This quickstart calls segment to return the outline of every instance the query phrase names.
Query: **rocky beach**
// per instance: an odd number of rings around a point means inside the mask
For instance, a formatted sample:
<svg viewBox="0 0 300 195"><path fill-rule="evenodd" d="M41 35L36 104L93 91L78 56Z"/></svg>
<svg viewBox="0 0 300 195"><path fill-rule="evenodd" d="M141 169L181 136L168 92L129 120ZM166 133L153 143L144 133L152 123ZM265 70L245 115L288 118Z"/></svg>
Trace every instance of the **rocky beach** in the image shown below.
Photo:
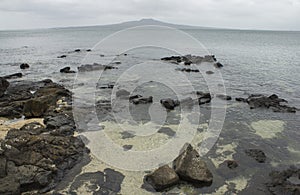
<svg viewBox="0 0 300 195"><path fill-rule="evenodd" d="M50 29L38 31L0 32L0 40L8 40L0 49L0 195L17 195L52 194L57 195L74 194L120 194L124 195L157 194L185 194L189 195L208 194L287 194L296 195L300 194L299 101L299 65L298 48L291 43L285 44L285 36L291 36L293 41L300 39L298 34L281 35L275 32L204 30L185 30L203 42L213 54L206 51L197 53L189 52L182 54L166 49L149 47L130 49L124 53L119 53L119 48L109 45L104 49L93 45L106 36L114 33L115 29L95 27L81 27L83 28ZM277 37L275 45L273 38L260 45L264 33ZM250 47L244 47L240 39L235 39L242 34ZM186 51L193 51L194 47L178 41L179 45L186 45ZM223 37L229 37L230 43Z"/></svg>

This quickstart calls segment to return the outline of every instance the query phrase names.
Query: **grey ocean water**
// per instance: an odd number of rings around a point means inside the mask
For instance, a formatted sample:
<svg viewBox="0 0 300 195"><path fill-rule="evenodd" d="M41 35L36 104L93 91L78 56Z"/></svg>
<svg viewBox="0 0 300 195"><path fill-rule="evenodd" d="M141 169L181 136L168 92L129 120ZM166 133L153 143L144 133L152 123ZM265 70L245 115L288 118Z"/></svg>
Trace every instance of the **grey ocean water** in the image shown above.
<svg viewBox="0 0 300 195"><path fill-rule="evenodd" d="M258 192L260 187L268 176L269 171L275 168L282 168L300 163L300 148L299 144L300 136L300 122L299 111L295 114L285 113L275 113L264 110L250 110L247 105L237 103L233 100L228 102L227 113L225 123L219 139L214 148L205 156L210 162L215 178L212 186L200 189L186 189L189 193L223 193L221 185L232 183L236 186L226 189L233 193L242 192ZM262 93L267 95L276 94L287 100L291 106L300 107L300 32L258 31L202 29L185 29L184 31L199 40L225 67L221 70L227 93L234 97L242 97L252 93ZM119 30L114 28L102 27L83 27L79 28L69 28L34 30L18 31L0 31L0 76L21 72L19 68L20 63L29 63L32 68L22 71L25 76L21 79L38 80L49 78L72 89L75 75L58 73L61 67L69 66L76 70L87 53L85 50L91 48L105 37ZM137 60L160 58L160 52L151 49L146 51L131 51L126 59L122 58L117 59L127 68ZM248 159L243 152L247 148L262 148L268 157L268 162L262 165L258 165ZM236 173L226 173L222 168L221 161L233 158L242 164ZM107 76L106 83L118 76L112 74ZM83 52L72 52L79 47ZM66 54L66 58L61 59L56 57ZM103 93L109 96L109 92L99 92L103 97ZM162 94L164 90L158 90L157 94ZM183 43L183 47L189 47Z"/></svg>

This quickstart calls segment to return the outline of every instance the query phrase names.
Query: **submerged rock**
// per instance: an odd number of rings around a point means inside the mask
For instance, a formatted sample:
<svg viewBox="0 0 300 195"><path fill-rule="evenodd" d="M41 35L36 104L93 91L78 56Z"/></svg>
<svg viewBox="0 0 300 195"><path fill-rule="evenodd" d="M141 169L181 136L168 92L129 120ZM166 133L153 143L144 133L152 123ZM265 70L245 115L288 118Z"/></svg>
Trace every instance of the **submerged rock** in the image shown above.
<svg viewBox="0 0 300 195"><path fill-rule="evenodd" d="M9 86L9 82L5 79L1 77L0 78L0 97L2 97Z"/></svg>
<svg viewBox="0 0 300 195"><path fill-rule="evenodd" d="M237 168L238 167L238 163L234 160L226 160L225 163L226 163L228 168L233 169Z"/></svg>
<svg viewBox="0 0 300 195"><path fill-rule="evenodd" d="M30 68L29 64L25 63L23 63L20 65L20 69L26 69Z"/></svg>
<svg viewBox="0 0 300 195"><path fill-rule="evenodd" d="M174 170L167 165L164 165L156 170L152 173L145 176L145 182L149 184L157 191L162 191L177 184L179 181L179 177Z"/></svg>
<svg viewBox="0 0 300 195"><path fill-rule="evenodd" d="M116 92L116 97L121 98L123 98L128 99L130 94L130 92L126 91L128 90L122 89Z"/></svg>
<svg viewBox="0 0 300 195"><path fill-rule="evenodd" d="M220 98L218 99L227 100L232 100L232 97L228 95L222 94L217 94L216 97Z"/></svg>
<svg viewBox="0 0 300 195"><path fill-rule="evenodd" d="M75 181L71 184L69 192L69 194L79 194L106 195L104 194L110 195L119 194L119 193L121 189L121 185L123 181L125 176L123 174L112 169L107 168L103 172L97 171L99 172L90 172L84 173L76 177Z"/></svg>
<svg viewBox="0 0 300 195"><path fill-rule="evenodd" d="M244 151L246 152L245 153L249 156L253 158L258 162L260 163L264 163L266 160L266 156L264 152L262 150L258 149L248 149Z"/></svg>
<svg viewBox="0 0 300 195"><path fill-rule="evenodd" d="M185 150L174 160L173 165L174 168L176 172L182 180L189 182L197 186L204 186L211 185L211 184L213 180L213 176L206 164L200 157L199 153L189 144L188 144Z"/></svg>
<svg viewBox="0 0 300 195"><path fill-rule="evenodd" d="M206 74L211 75L209 74L214 74L214 72L212 71L206 71Z"/></svg>

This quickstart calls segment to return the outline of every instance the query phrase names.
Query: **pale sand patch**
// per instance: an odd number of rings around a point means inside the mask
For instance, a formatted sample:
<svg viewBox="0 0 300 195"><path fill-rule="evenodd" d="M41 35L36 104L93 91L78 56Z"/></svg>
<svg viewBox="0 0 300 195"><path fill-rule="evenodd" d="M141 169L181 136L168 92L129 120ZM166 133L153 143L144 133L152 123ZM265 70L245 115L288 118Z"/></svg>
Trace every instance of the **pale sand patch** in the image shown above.
<svg viewBox="0 0 300 195"><path fill-rule="evenodd" d="M261 121L253 122L251 123L251 127L257 132L255 133L265 139L270 139L276 137L278 133L282 132L284 129L284 121L278 120L259 120Z"/></svg>
<svg viewBox="0 0 300 195"><path fill-rule="evenodd" d="M213 158L209 157L216 168L218 168L220 164L221 164L226 160L232 160L235 153L235 149L237 148L237 145L234 141L233 143L224 145L217 145L216 154L219 155L215 158ZM227 152L230 154L226 154L225 156L225 152Z"/></svg>
<svg viewBox="0 0 300 195"><path fill-rule="evenodd" d="M225 194L228 190L228 186L234 184L236 192L237 193L241 192L242 190L246 188L248 183L248 179L242 176L238 177L225 181L227 182L224 183L226 184L222 186L213 193L211 194L217 195L221 194Z"/></svg>
<svg viewBox="0 0 300 195"><path fill-rule="evenodd" d="M0 139L4 139L7 134L7 132L11 129L19 129L25 125L33 122L37 122L44 126L45 126L43 122L44 119L42 118L35 118L29 119L23 120L25 119L15 120L11 120L4 118L0 118Z"/></svg>

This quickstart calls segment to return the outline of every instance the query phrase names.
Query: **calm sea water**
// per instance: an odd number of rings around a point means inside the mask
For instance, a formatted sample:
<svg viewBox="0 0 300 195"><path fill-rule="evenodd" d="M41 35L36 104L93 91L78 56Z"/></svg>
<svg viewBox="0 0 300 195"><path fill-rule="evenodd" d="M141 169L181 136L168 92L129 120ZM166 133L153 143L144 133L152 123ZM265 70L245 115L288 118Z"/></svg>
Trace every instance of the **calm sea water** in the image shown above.
<svg viewBox="0 0 300 195"><path fill-rule="evenodd" d="M271 169L297 164L300 160L299 132L300 126L299 111L295 114L283 113L275 113L263 110L250 110L247 105L241 104L231 101L228 105L225 123L217 145L204 157L209 161L215 177L214 184L210 187L199 189L189 189L190 194L198 192L216 193L220 192L221 186L231 181L236 185L230 192L253 192L260 185ZM221 70L227 93L235 97L240 97L251 93L276 94L287 100L291 106L300 107L300 32L251 31L229 30L183 30L187 33L199 40L225 67ZM83 52L72 52L78 48L85 50L91 48L106 36L110 35L118 30L98 27L87 27L83 28L74 28L16 31L0 31L0 76L20 72L25 75L22 79L38 80L46 78L50 78L72 89L75 75L64 75L59 73L59 69L69 65L75 71L87 53ZM127 69L136 62L145 59L158 59L163 56L154 49L142 51L130 51L127 59L121 58L116 59L124 64L123 69ZM249 162L243 154L243 150L252 147L263 149L269 158L268 163L258 166L253 162ZM232 158L238 160L242 165L236 174L224 174L218 166L220 162ZM106 82L113 82L119 74L108 73ZM30 63L30 69L21 71L19 67L20 63ZM275 133L276 136L270 138L264 134ZM164 88L156 93L164 96ZM56 56L67 54L66 58L61 59ZM103 93L108 97L110 92L99 92L103 97ZM145 89L139 91L148 94ZM242 185L244 189L237 189ZM248 185L244 186L245 180Z"/></svg>

